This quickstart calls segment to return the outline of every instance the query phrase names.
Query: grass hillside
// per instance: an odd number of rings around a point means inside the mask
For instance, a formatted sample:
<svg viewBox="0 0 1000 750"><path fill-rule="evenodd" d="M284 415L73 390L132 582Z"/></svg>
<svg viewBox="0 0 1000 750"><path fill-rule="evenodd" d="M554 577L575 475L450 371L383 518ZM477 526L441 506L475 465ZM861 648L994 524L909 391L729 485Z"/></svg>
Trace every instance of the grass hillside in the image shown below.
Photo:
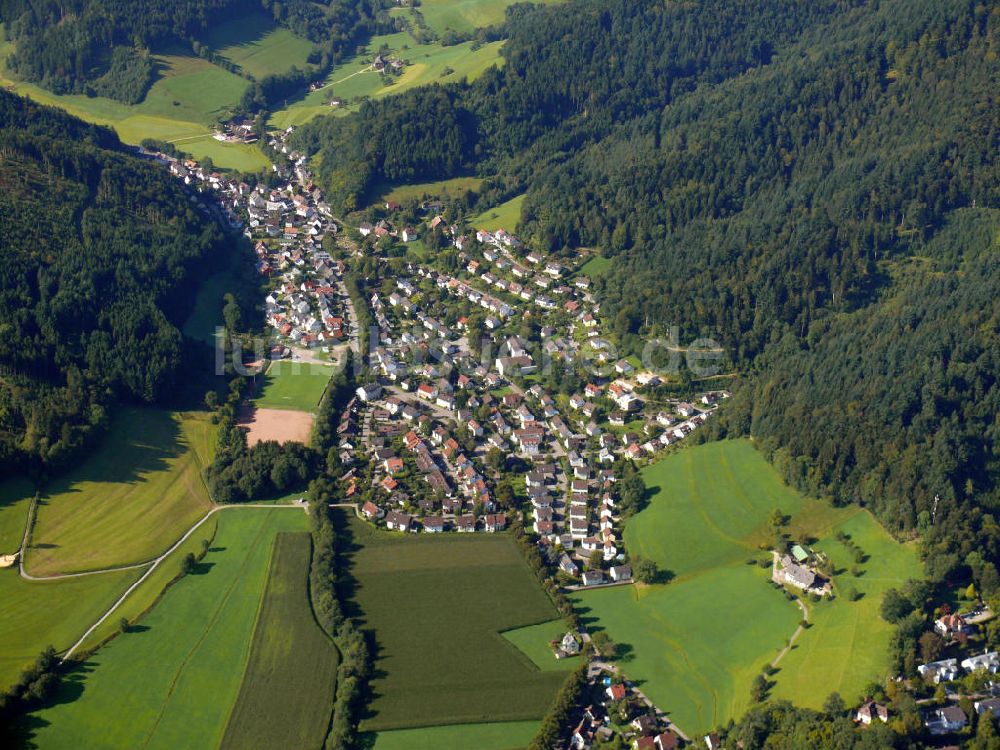
<svg viewBox="0 0 1000 750"><path fill-rule="evenodd" d="M88 122L113 127L124 142L137 144L147 137L167 141L198 159L209 157L220 167L244 170L254 170L267 166L267 161L255 146L222 143L211 138L211 126L237 103L249 84L246 80L183 50L165 50L153 55L158 77L140 104L129 105L103 97L54 94L36 85L18 81L3 64L12 50L12 42L0 41L0 84L39 103L58 107Z"/></svg>
<svg viewBox="0 0 1000 750"><path fill-rule="evenodd" d="M35 493L35 488L32 482L24 478L16 478L0 481L0 555L12 553L18 549L23 538L25 527L28 517L31 500Z"/></svg>
<svg viewBox="0 0 1000 750"><path fill-rule="evenodd" d="M604 628L624 649L623 667L629 676L642 681L644 691L688 733L706 730L738 715L748 706L751 680L778 655L803 615L767 582L771 571L745 562L767 556L760 548L772 538L766 522L775 507L792 517L786 531L794 541L817 540L813 548L827 552L840 572L834 579L836 599L808 605L813 626L804 632L780 662L773 694L794 699L797 704L819 707L830 691L839 690L847 701L857 698L865 683L883 675L890 627L877 616L883 591L920 572L913 548L893 541L866 512L856 507L836 509L788 489L748 441L727 441L694 447L672 455L644 470L644 479L653 496L649 506L626 524L625 539L629 553L652 559L675 576L670 583L582 592L576 599L582 616L593 625ZM849 534L869 557L859 578L845 572L854 559L835 539L838 530ZM853 587L865 595L852 603L843 592Z"/></svg>
<svg viewBox="0 0 1000 750"><path fill-rule="evenodd" d="M361 53L336 66L327 78L324 87L307 95L272 114L268 124L275 128L284 128L293 125L301 125L319 115L335 113L339 114L356 109L358 101L363 98L380 98L402 93L417 86L457 81L463 78L474 80L492 65L503 64L499 52L502 42L488 43L473 51L471 42L445 47L438 44L418 44L404 32L373 37ZM387 45L394 54L410 63L392 85L385 85L381 76L370 68L371 59L382 45ZM346 104L334 110L328 105L332 97L340 97Z"/></svg>
<svg viewBox="0 0 1000 750"><path fill-rule="evenodd" d="M309 598L308 580L311 554L311 541L308 533L279 533L275 539L267 585L257 618L249 659L235 706L230 716L221 747L234 749L322 746L330 722L339 658L336 648L314 618Z"/></svg>
<svg viewBox="0 0 1000 750"><path fill-rule="evenodd" d="M525 196L523 193L495 207L484 212L473 219L471 223L474 228L490 231L494 231L501 228L514 233L520 221L521 209Z"/></svg>
<svg viewBox="0 0 1000 750"><path fill-rule="evenodd" d="M201 40L222 57L237 65L246 73L258 79L286 72L293 67L305 68L312 45L308 40L297 36L287 28L281 27L263 13L259 13L229 20L212 28Z"/></svg>
<svg viewBox="0 0 1000 750"><path fill-rule="evenodd" d="M282 531L306 531L309 522L304 513L290 509L238 509L220 513L218 532L210 551L195 571L171 587L154 609L131 632L120 636L66 677L54 704L32 715L36 745L47 748L140 748L217 747L238 694L248 660L256 615L264 594L275 536Z"/></svg>
<svg viewBox="0 0 1000 750"><path fill-rule="evenodd" d="M374 698L359 728L363 731L381 731L413 727L541 719L565 677L565 672L541 672L522 654L498 635L502 630L553 620L557 613L538 584L509 536L405 536L378 531L351 517L350 528L356 549L351 556L351 575L357 583L354 599L360 611L363 627L373 630L377 656L372 690Z"/></svg>
<svg viewBox="0 0 1000 750"><path fill-rule="evenodd" d="M427 27L440 35L449 30L457 32L470 32L476 29L499 24L504 21L506 9L517 0L422 0L418 9L421 14ZM389 13L394 16L406 17L410 10L403 8L396 8ZM557 2L562 0L542 0L546 2Z"/></svg>
<svg viewBox="0 0 1000 750"><path fill-rule="evenodd" d="M160 409L129 407L118 411L107 435L89 457L71 472L52 481L42 492L25 565L36 576L90 570L143 562L163 552L212 506L201 472L213 457L215 428L206 413L174 413Z"/></svg>

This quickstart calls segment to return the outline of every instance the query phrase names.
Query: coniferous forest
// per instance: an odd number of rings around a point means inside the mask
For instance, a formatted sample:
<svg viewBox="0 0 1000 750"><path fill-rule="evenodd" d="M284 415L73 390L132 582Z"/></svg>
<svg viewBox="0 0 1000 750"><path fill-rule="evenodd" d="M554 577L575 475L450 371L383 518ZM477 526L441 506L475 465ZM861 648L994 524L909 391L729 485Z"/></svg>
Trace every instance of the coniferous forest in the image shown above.
<svg viewBox="0 0 1000 750"><path fill-rule="evenodd" d="M487 179L478 194L480 210L525 191L520 233L552 252L585 245L615 259L609 273L597 281L606 318L627 352L639 353L645 342L678 327L682 341L705 335L721 343L742 379L720 429L727 434L752 434L790 482L812 493L869 506L895 534L924 533L928 570L935 580L970 574L990 589L1000 585L992 552L984 565L967 557L974 548L1000 549L994 509L1000 502L997 466L998 249L1000 117L1000 13L995 6L964 0L670 3L581 1L566 7L519 7L509 14L505 65L475 81L368 104L350 118L319 118L296 134L298 146L322 155L321 176L331 197L350 210L380 181L438 179L473 170Z"/></svg>
<svg viewBox="0 0 1000 750"><path fill-rule="evenodd" d="M162 167L124 153L113 131L86 124L61 112L0 91L0 242L6 256L0 275L0 466L60 470L105 427L107 407L116 401L155 402L169 396L177 384L186 348L179 326L191 308L198 283L225 254L226 241L216 221L198 210L181 187Z"/></svg>
<svg viewBox="0 0 1000 750"><path fill-rule="evenodd" d="M7 33L17 40L17 52L6 62L17 75L58 93L81 93L104 96L130 104L141 102L157 74L149 52L165 45L186 45L199 54L206 51L200 40L209 28L230 18L262 11L315 45L308 68L255 81L243 103L249 110L300 87L354 50L353 45L373 30L375 10L368 0L331 0L321 4L306 0L156 0L141 3L141 9L127 0L63 0L56 2L34 2L30 0L0 0L0 15L7 23Z"/></svg>

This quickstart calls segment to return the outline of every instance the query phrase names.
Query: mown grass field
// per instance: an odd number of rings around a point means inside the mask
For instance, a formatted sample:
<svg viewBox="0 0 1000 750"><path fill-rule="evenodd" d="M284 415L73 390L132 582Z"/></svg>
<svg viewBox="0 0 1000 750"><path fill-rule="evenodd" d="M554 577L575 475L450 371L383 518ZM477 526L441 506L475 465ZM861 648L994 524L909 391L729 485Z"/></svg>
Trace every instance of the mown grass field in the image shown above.
<svg viewBox="0 0 1000 750"><path fill-rule="evenodd" d="M122 617L135 624L156 605L163 594L178 575L182 559L188 554L201 555L204 542L212 543L217 532L219 515L217 512L207 519L197 531L160 563L140 585L136 587L116 609L113 614L91 632L80 646L77 653L82 654L91 651L119 632L119 623ZM146 568L135 572L144 573Z"/></svg>
<svg viewBox="0 0 1000 750"><path fill-rule="evenodd" d="M471 224L475 228L490 231L494 231L502 228L513 233L516 229L520 220L521 210L525 195L522 194L484 212L472 220Z"/></svg>
<svg viewBox="0 0 1000 750"><path fill-rule="evenodd" d="M363 98L380 98L402 93L412 88L436 82L443 83L458 81L463 78L474 80L491 66L503 64L499 53L502 42L491 42L473 51L471 42L445 47L438 44L416 44L406 32L374 36L363 52L335 67L327 78L325 86L292 102L286 107L273 113L268 124L274 128L285 128L291 125L301 125L319 115L330 114L343 114L357 108L357 101ZM386 85L380 75L369 68L372 57L384 43L397 55L410 63L391 85ZM328 104L333 96L343 99L345 104L333 110Z"/></svg>
<svg viewBox="0 0 1000 750"><path fill-rule="evenodd" d="M285 361L272 363L263 375L258 377L263 379L254 403L261 408L285 409L309 412L315 411L330 378L334 372L334 368L324 365Z"/></svg>
<svg viewBox="0 0 1000 750"><path fill-rule="evenodd" d="M290 30L278 25L264 13L251 13L215 26L201 40L222 57L238 65L246 73L258 79L286 72L294 66L304 68L313 45L308 40L297 36Z"/></svg>
<svg viewBox="0 0 1000 750"><path fill-rule="evenodd" d="M610 270L612 261L599 255L595 255L586 261L579 269L579 273L592 279L600 278Z"/></svg>
<svg viewBox="0 0 1000 750"><path fill-rule="evenodd" d="M291 509L235 509L222 512L213 546L196 571L171 587L159 603L132 631L114 639L67 677L53 705L30 716L34 743L39 747L50 748L198 748L217 747L238 694L247 663L257 613L266 584L274 536L283 531L306 531L309 523L304 512Z"/></svg>
<svg viewBox="0 0 1000 750"><path fill-rule="evenodd" d="M17 550L21 543L28 518L30 503L35 494L35 484L26 478L12 478L0 481L0 555L9 554Z"/></svg>
<svg viewBox="0 0 1000 750"><path fill-rule="evenodd" d="M268 580L254 632L250 656L236 703L230 716L221 747L234 750L265 749L281 747L321 747L326 736L332 710L339 657L334 645L315 620L309 599L308 580L312 542L308 533L280 533L275 538Z"/></svg>
<svg viewBox="0 0 1000 750"><path fill-rule="evenodd" d="M26 561L27 570L35 575L85 571L142 562L161 554L212 506L202 478L202 469L212 460L216 431L207 413L179 413L145 407L125 407L117 412L108 433L93 453L74 470L52 481L42 492Z"/></svg>
<svg viewBox="0 0 1000 750"><path fill-rule="evenodd" d="M649 558L677 576L669 584L609 589L581 593L576 597L582 616L623 645L626 656L622 666L630 677L643 681L643 690L687 732L701 732L740 714L748 705L751 680L778 654L802 617L799 610L766 582L770 571L744 564L749 557L762 557L759 545L768 541L767 518L776 506L793 519L787 530L795 540L818 539L817 549L828 549L835 563L848 569L850 561L832 540L838 529L845 529L871 556L865 575L856 579L845 573L834 578L838 593L853 586L867 594L858 603L844 597L810 606L814 626L803 633L778 666L775 694L818 707L832 690L839 690L849 700L884 669L888 630L878 622L877 610L883 590L919 573L912 550L891 540L868 514L856 507L836 509L788 489L748 441L727 441L685 449L644 470L644 479L653 496L649 507L629 521L624 532L630 553Z"/></svg>
<svg viewBox="0 0 1000 750"><path fill-rule="evenodd" d="M377 646L376 677L372 682L373 699L359 729L380 732L392 729L541 719L566 676L563 672L542 672L500 636L501 631L553 620L556 610L535 580L511 538L504 536L405 536L378 531L352 517L348 520L356 549L351 556L351 574L358 584L354 596L364 627L373 629Z"/></svg>
<svg viewBox="0 0 1000 750"><path fill-rule="evenodd" d="M7 688L35 659L50 644L59 651L67 650L140 575L141 571L132 570L45 582L30 582L21 578L16 568L0 569L0 690Z"/></svg>
<svg viewBox="0 0 1000 750"><path fill-rule="evenodd" d="M199 286L192 311L185 322L182 331L187 337L213 345L216 340L216 328L225 325L222 313L224 305L224 295L233 290L234 284L233 273L224 271L212 275L204 279Z"/></svg>
<svg viewBox="0 0 1000 750"><path fill-rule="evenodd" d="M551 621L503 632L501 635L521 652L538 668L543 671L571 671L578 666L583 657L578 656L561 659L556 659L550 643L561 639L568 631L567 624L560 618Z"/></svg>
<svg viewBox="0 0 1000 750"><path fill-rule="evenodd" d="M222 143L211 138L211 125L236 105L248 85L248 81L184 50L162 50L154 55L158 76L143 101L135 105L129 105L106 98L81 95L56 95L36 85L14 79L5 64L14 43L0 40L0 83L40 103L58 107L86 121L113 127L124 142L138 145L145 137L173 142L181 150L200 160L210 156L218 167L252 171L269 165L259 149L251 145Z"/></svg>
<svg viewBox="0 0 1000 750"><path fill-rule="evenodd" d="M505 19L505 11L517 0L422 0L418 9L423 16L427 27L440 34L450 29L457 32L466 32L502 23ZM398 8L391 11L389 15L405 17L409 13L408 9ZM552 2L555 0L543 0L543 2Z"/></svg>
<svg viewBox="0 0 1000 750"><path fill-rule="evenodd" d="M880 606L885 591L911 577L919 577L920 568L913 545L899 545L867 512L858 512L836 528L845 532L870 559L859 567L865 572L857 579L846 572L837 577L839 598L834 602L811 606L811 620L814 626L797 641L796 647L784 657L773 693L774 697L791 699L798 705L819 709L830 692L837 691L848 701L862 698L861 692L866 683L885 675L887 649L893 628L879 616ZM819 541L814 547L828 554L839 569L850 569L853 564L852 554L832 535ZM862 594L862 599L852 603L843 594L852 587Z"/></svg>
<svg viewBox="0 0 1000 750"><path fill-rule="evenodd" d="M376 202L393 201L401 203L415 199L419 200L428 197L456 197L467 191L474 191L479 188L483 180L477 177L469 176L431 182L398 185L384 191Z"/></svg>
<svg viewBox="0 0 1000 750"><path fill-rule="evenodd" d="M479 750L518 750L527 746L538 731L539 722L535 721L519 722L502 722L478 724L468 724L397 730L376 733L372 738L372 750L468 750L472 748Z"/></svg>

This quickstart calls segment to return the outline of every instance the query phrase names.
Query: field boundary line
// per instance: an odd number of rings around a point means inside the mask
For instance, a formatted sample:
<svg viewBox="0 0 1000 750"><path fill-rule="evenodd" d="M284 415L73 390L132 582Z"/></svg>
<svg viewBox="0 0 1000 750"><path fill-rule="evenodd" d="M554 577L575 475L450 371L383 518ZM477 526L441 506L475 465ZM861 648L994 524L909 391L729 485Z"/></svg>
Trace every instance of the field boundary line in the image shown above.
<svg viewBox="0 0 1000 750"><path fill-rule="evenodd" d="M147 734L142 746L144 749L148 746L159 726L171 700L176 690L177 684L194 655L200 648L220 618L221 614L243 577L253 553L253 548L265 534L267 530L266 525L262 525L258 531L247 554L221 600L217 604L209 620L198 639L185 656L175 673L166 696L161 705L155 721ZM273 545L268 554L268 568L272 559L273 551ZM249 648L246 655L249 657Z"/></svg>
<svg viewBox="0 0 1000 750"><path fill-rule="evenodd" d="M151 565L110 607L65 653L59 661L66 662L72 655L101 624L106 621L134 590L138 588L166 558L182 544L214 514L228 508L250 508L265 509L288 508L300 509L306 511L307 505L274 504L270 505L257 503L241 505L219 505L212 509L196 523L173 545L165 552L157 558L144 564ZM105 572L113 572L121 569L111 569L84 574L71 574L67 576L56 576L56 578L77 576ZM49 579L28 579L31 580L53 580Z"/></svg>

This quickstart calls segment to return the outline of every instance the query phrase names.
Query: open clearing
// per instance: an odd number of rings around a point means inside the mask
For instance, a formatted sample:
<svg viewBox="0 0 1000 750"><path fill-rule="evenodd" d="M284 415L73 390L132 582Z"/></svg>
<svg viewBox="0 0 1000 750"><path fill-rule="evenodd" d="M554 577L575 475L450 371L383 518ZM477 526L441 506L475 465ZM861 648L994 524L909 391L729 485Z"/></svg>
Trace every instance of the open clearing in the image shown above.
<svg viewBox="0 0 1000 750"><path fill-rule="evenodd" d="M214 545L195 571L172 586L153 610L130 632L118 637L71 673L65 680L53 705L31 716L34 743L44 748L140 748L217 747L237 696L248 659L255 621L267 580L273 540L280 531L307 531L309 521L303 512L285 508L229 510L221 513Z"/></svg>
<svg viewBox="0 0 1000 750"><path fill-rule="evenodd" d="M51 645L59 651L67 650L140 575L141 571L133 570L43 582L30 582L20 578L17 567L0 570L0 601L3 615L0 621L0 690L8 688L25 668L29 667L46 647Z"/></svg>
<svg viewBox="0 0 1000 750"><path fill-rule="evenodd" d="M44 487L25 563L29 573L39 576L99 569L143 562L163 552L212 506L201 475L214 453L216 429L207 413L176 413L154 408L131 407L119 409L98 448L78 467Z"/></svg>
<svg viewBox="0 0 1000 750"><path fill-rule="evenodd" d="M611 269L612 261L599 255L595 255L585 262L579 269L579 273L590 278L595 279L599 278L607 273Z"/></svg>
<svg viewBox="0 0 1000 750"><path fill-rule="evenodd" d="M440 34L450 29L457 32L469 32L477 29L499 24L505 20L506 9L518 0L422 0L418 8L428 28ZM395 8L389 12L393 16L407 17L409 10L405 8ZM547 4L554 0L541 0Z"/></svg>
<svg viewBox="0 0 1000 750"><path fill-rule="evenodd" d="M522 194L484 212L472 220L471 224L474 228L489 231L495 231L501 228L514 233L520 220L521 210L525 195Z"/></svg>
<svg viewBox="0 0 1000 750"><path fill-rule="evenodd" d="M528 745L538 730L539 722L535 721L519 722L502 722L478 724L468 724L395 730L375 734L372 750L468 750L472 748L479 750L517 750Z"/></svg>
<svg viewBox="0 0 1000 750"><path fill-rule="evenodd" d="M218 167L252 171L268 166L268 162L261 151L252 145L218 142L211 137L211 125L236 105L249 83L244 79L220 67L180 49L164 50L153 56L158 70L158 77L141 103L129 105L106 98L81 95L56 95L36 85L13 79L5 63L14 43L0 40L0 83L40 103L58 107L86 121L113 127L124 142L138 145L145 137L176 142L179 149L201 161L210 156Z"/></svg>
<svg viewBox="0 0 1000 750"><path fill-rule="evenodd" d="M215 26L201 39L220 56L239 66L246 73L258 79L271 75L285 73L293 67L305 68L312 46L311 42L278 25L264 13L251 13L240 18L236 18Z"/></svg>
<svg viewBox="0 0 1000 750"><path fill-rule="evenodd" d="M550 645L552 641L561 640L569 629L566 623L559 618L548 622L503 632L501 635L532 661L534 665L543 671L560 671L567 672L576 668L582 660L582 655L557 660Z"/></svg>
<svg viewBox="0 0 1000 750"><path fill-rule="evenodd" d="M394 201L401 203L414 199L418 200L428 197L457 197L468 191L476 191L484 180L470 175L469 177L458 177L445 180L430 182L399 185L395 186L383 193L377 202Z"/></svg>
<svg viewBox="0 0 1000 750"><path fill-rule="evenodd" d="M315 621L309 600L308 581L311 552L311 539L309 533L281 533L276 536L267 585L256 624L248 663L236 704L230 717L221 747L234 749L293 747L322 747L331 717L339 656L332 642Z"/></svg>
<svg viewBox="0 0 1000 750"><path fill-rule="evenodd" d="M575 599L585 620L604 628L626 653L622 667L631 678L643 681L642 689L688 733L705 731L744 711L749 701L750 683L763 666L773 660L802 617L798 609L767 583L770 571L744 564L748 558L765 556L757 547L768 540L767 517L776 506L793 519L786 531L797 541L816 537L815 548L828 551L837 568L849 568L853 561L833 536L842 528L871 556L860 579L841 572L833 581L838 594L854 586L866 596L853 603L845 596L809 606L814 626L804 632L780 663L774 694L805 705L820 706L830 691L839 690L848 702L858 697L865 683L882 675L890 629L878 620L877 612L883 590L919 573L913 548L895 543L866 512L856 507L837 509L804 497L785 486L749 441L727 441L690 448L669 456L642 472L653 497L649 507L628 522L624 538L632 554L649 558L678 576L668 584L608 589L579 593Z"/></svg>
<svg viewBox="0 0 1000 750"><path fill-rule="evenodd" d="M472 41L446 47L436 44L418 44L405 32L374 36L361 53L350 58L333 69L321 89L311 92L271 115L269 125L274 128L285 128L292 125L300 125L321 114L341 114L356 109L361 98L380 98L402 93L415 87L429 84L455 82L464 78L473 81L491 66L503 64L499 53L502 41L485 44L474 50ZM410 63L391 85L386 85L381 75L370 68L371 59L382 45L386 45L392 52ZM332 97L340 97L346 103L334 110L328 105Z"/></svg>
<svg viewBox="0 0 1000 750"><path fill-rule="evenodd" d="M0 555L13 553L18 550L22 541L31 501L35 494L35 484L26 478L13 478L0 481Z"/></svg>
<svg viewBox="0 0 1000 750"><path fill-rule="evenodd" d="M247 444L251 447L262 441L275 441L280 443L297 442L308 445L310 440L314 419L312 413L282 409L263 409L251 405L241 407L237 416L237 424L247 432Z"/></svg>
<svg viewBox="0 0 1000 750"><path fill-rule="evenodd" d="M272 362L263 375L258 376L258 394L253 401L261 409L286 409L307 412L315 412L330 378L336 369L327 365L287 361Z"/></svg>
<svg viewBox="0 0 1000 750"><path fill-rule="evenodd" d="M567 675L563 672L542 672L500 635L500 631L553 620L557 613L508 535L403 535L380 531L346 514L339 514L354 539L350 570L357 585L353 598L360 611L363 627L373 630L377 646L376 677L372 682L374 698L360 726L361 731L380 731L412 727L541 719ZM519 739L502 747L519 745Z"/></svg>
<svg viewBox="0 0 1000 750"><path fill-rule="evenodd" d="M837 691L848 701L861 697L860 692L868 681L885 674L887 650L893 627L880 618L879 610L884 592L909 577L919 577L919 565L912 545L900 545L867 513L859 512L839 526L870 559L860 567L866 572L856 579L846 572L838 577L841 597L833 603L813 605L809 610L813 626L796 641L796 647L783 658L773 695L778 698L787 698L802 706L819 709L830 692ZM854 564L852 554L832 535L819 541L814 547L828 554L837 567L848 569ZM863 598L851 603L842 594L849 587L856 588Z"/></svg>

